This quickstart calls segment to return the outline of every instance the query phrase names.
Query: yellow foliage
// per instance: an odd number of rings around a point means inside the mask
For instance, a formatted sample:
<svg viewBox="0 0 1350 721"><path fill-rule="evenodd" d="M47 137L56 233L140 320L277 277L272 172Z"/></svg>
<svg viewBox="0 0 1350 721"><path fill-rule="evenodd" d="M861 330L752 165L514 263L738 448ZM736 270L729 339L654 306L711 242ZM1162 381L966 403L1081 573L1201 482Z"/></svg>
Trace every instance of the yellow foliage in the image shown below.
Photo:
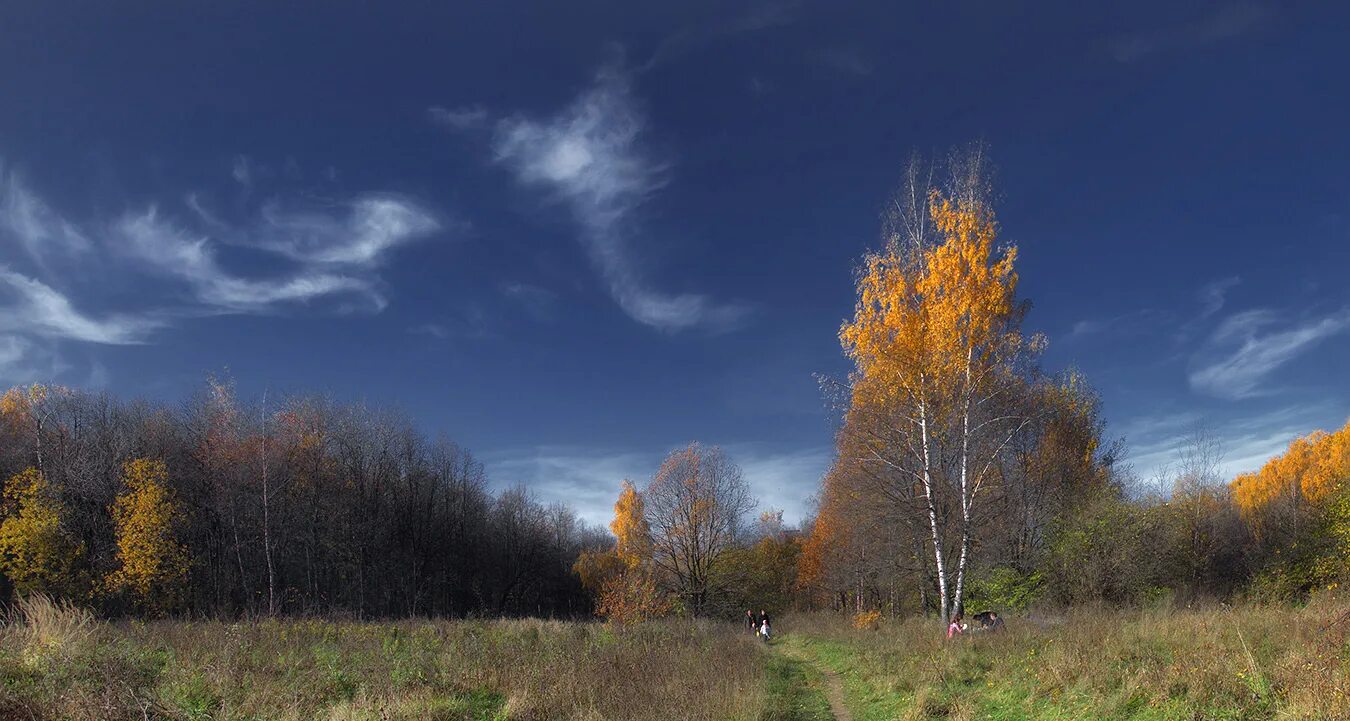
<svg viewBox="0 0 1350 721"><path fill-rule="evenodd" d="M30 468L11 477L4 486L3 520L0 524L0 568L12 582L16 590L24 594L40 592L71 595L78 593L83 585L79 565L84 555L84 545L74 541L63 527L62 518L65 510L57 494L40 471Z"/></svg>
<svg viewBox="0 0 1350 721"><path fill-rule="evenodd" d="M651 572L652 540L642 497L631 481L625 479L615 506L615 517L609 527L617 539L612 550L600 552L582 552L573 567L584 587L596 594L596 614L618 623L629 624L670 614L672 607L670 600L657 586Z"/></svg>
<svg viewBox="0 0 1350 721"><path fill-rule="evenodd" d="M172 491L169 487L167 469L163 461L140 458L129 461L124 465L123 478L127 490L119 495L111 509L114 522L119 568L105 580L109 589L115 591L127 590L141 604L163 611L172 607L181 592L188 568L188 553L174 538L174 528L179 514Z"/></svg>
<svg viewBox="0 0 1350 721"><path fill-rule="evenodd" d="M48 386L40 384L33 384L27 387L16 386L9 389L0 397L0 416L15 421L27 422L50 398L71 394L71 389L61 386Z"/></svg>
<svg viewBox="0 0 1350 721"><path fill-rule="evenodd" d="M1338 489L1350 481L1350 421L1343 428L1331 433L1318 431L1294 440L1284 454L1271 459L1258 471L1239 475L1231 484L1234 499L1245 518L1251 521L1265 508L1278 499L1288 497L1305 500L1315 506L1322 504L1333 497Z"/></svg>
<svg viewBox="0 0 1350 721"><path fill-rule="evenodd" d="M876 630L880 627L881 617L881 612L877 610L870 610L857 613L852 616L852 626L858 630Z"/></svg>
<svg viewBox="0 0 1350 721"><path fill-rule="evenodd" d="M928 247L904 248L895 243L867 257L857 282L858 299L853 320L844 324L839 334L846 353L856 363L854 405L885 405L922 397L936 388L960 387L971 393L971 385L995 380L987 376L972 377L972 369L996 368L1026 345L1015 324L1016 247L1008 247L996 258L993 249L998 228L991 212L982 203L952 200L933 190L929 200L929 215L942 240Z"/></svg>
<svg viewBox="0 0 1350 721"><path fill-rule="evenodd" d="M28 390L16 386L9 389L0 398L0 414L7 418L20 418L27 415L30 407ZM33 386L36 388L41 386Z"/></svg>
<svg viewBox="0 0 1350 721"><path fill-rule="evenodd" d="M644 512L644 504L641 495L630 480L625 479L622 484L621 493L614 507L615 516L609 527L616 537L615 552L629 567L635 567L650 561L652 553L652 542L650 528Z"/></svg>

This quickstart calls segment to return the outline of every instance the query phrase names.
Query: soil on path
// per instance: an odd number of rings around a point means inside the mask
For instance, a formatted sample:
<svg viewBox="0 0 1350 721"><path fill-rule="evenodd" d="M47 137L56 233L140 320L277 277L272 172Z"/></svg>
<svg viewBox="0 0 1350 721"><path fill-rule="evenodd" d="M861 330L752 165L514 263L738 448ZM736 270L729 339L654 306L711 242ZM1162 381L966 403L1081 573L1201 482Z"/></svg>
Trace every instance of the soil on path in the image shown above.
<svg viewBox="0 0 1350 721"><path fill-rule="evenodd" d="M854 721L852 716L844 701L845 696L842 681L840 675L815 663L807 656L794 648L784 649L785 654L814 668L824 677L826 684L825 692L833 715L836 721Z"/></svg>

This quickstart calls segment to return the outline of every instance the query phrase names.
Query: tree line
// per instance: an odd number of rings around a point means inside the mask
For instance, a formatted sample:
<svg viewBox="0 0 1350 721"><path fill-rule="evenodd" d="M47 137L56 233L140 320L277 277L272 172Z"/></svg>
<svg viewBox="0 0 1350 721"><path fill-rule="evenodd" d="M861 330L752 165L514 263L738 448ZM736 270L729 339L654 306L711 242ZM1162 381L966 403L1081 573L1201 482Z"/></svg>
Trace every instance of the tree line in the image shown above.
<svg viewBox="0 0 1350 721"><path fill-rule="evenodd" d="M299 613L347 614L361 617L403 615L581 615L590 613L591 602L571 568L581 551L608 544L607 533L587 526L566 506L540 504L522 487L491 494L483 467L471 453L447 439L427 440L403 415L308 396L241 404L230 384L213 380L181 407L120 401L108 395L53 387L14 388L0 398L0 477L7 479L0 516L0 594L44 592L120 613L221 615Z"/></svg>
<svg viewBox="0 0 1350 721"><path fill-rule="evenodd" d="M241 404L230 385L212 380L194 397L174 408L60 388L14 388L0 398L0 477L7 478L0 513L0 594L47 592L119 612L219 615L294 613L601 616L624 624L672 614L739 618L748 609L827 608L859 614L953 614L973 606L1017 611L1033 604L1138 604L1205 597L1299 598L1350 582L1350 427L1300 438L1260 469L1227 482L1219 474L1222 446L1200 427L1157 478L1141 481L1124 462L1125 445L1107 438L1100 399L1081 372L1047 372L1038 361L1047 340L1023 329L1030 306L1018 296L1017 248L1002 237L987 150L977 143L937 160L913 159L883 216L882 242L857 265L855 312L840 326L839 341L853 371L823 385L839 410L834 461L822 480L815 516L790 529L773 509L760 514L739 465L721 449L694 443L672 451L644 484L622 480L609 532L585 526L567 506L538 504L523 487L490 494L482 465L452 441L424 438L403 415L309 396Z"/></svg>

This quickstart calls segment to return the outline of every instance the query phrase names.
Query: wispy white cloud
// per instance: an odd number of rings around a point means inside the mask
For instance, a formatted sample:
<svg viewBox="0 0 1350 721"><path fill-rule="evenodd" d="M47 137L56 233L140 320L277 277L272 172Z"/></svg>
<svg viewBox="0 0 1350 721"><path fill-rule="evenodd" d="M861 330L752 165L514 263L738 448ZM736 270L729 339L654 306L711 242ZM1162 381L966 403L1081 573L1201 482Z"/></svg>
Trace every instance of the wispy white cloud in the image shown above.
<svg viewBox="0 0 1350 721"><path fill-rule="evenodd" d="M417 335L423 335L442 340L449 338L451 334L448 328L441 324L435 323L424 323L409 328L408 332Z"/></svg>
<svg viewBox="0 0 1350 721"><path fill-rule="evenodd" d="M1234 276L1211 281L1200 287L1196 293L1196 297L1200 305L1200 311L1178 327L1174 335L1174 341L1178 344L1186 344L1197 336L1201 330L1212 322L1211 318L1224 308L1228 300L1228 292L1241 282L1239 277Z"/></svg>
<svg viewBox="0 0 1350 721"><path fill-rule="evenodd" d="M341 293L354 293L366 297L375 309L383 309L385 301L366 279L309 269L274 278L256 279L239 277L224 270L217 261L216 249L208 237L189 232L161 217L155 207L143 212L127 215L115 224L115 230L124 241L123 250L160 275L183 280L193 289L196 300L212 309L234 312L258 312L280 303L309 301L314 298Z"/></svg>
<svg viewBox="0 0 1350 721"><path fill-rule="evenodd" d="M1145 308L1105 318L1089 318L1074 322L1067 337L1071 340L1083 339L1089 336L1109 334L1116 336L1123 335L1158 334L1165 328L1175 328L1174 340L1179 343L1192 339L1205 322L1220 311L1225 305L1229 291L1240 282L1240 278L1234 276L1207 282L1196 291L1196 297L1200 305L1199 313L1177 326L1184 314L1151 308Z"/></svg>
<svg viewBox="0 0 1350 721"><path fill-rule="evenodd" d="M1282 324L1280 316L1273 311L1260 309L1235 314L1224 320L1214 332L1204 348L1193 359L1189 380L1193 389L1219 398L1238 399L1261 395L1260 385L1275 370L1310 350L1326 339L1350 329L1350 309L1289 324Z"/></svg>
<svg viewBox="0 0 1350 721"><path fill-rule="evenodd" d="M1272 14L1273 9L1263 4L1246 0L1221 6L1209 14L1191 21L1165 27L1118 36L1111 41L1110 50L1115 59L1124 63L1137 61L1154 54L1206 46L1241 35L1257 27Z"/></svg>
<svg viewBox="0 0 1350 721"><path fill-rule="evenodd" d="M95 359L90 365L89 373L81 385L85 388L100 389L107 387L110 377L107 367Z"/></svg>
<svg viewBox="0 0 1350 721"><path fill-rule="evenodd" d="M635 216L641 205L665 184L666 164L652 159L641 143L645 122L630 93L627 79L622 71L611 67L599 71L593 85L559 113L541 120L517 116L498 121L493 145L497 161L513 170L521 183L544 189L566 202L582 229L581 238L619 306L635 320L663 330L674 331L697 327L725 330L745 320L749 309L741 304L720 304L701 294L665 294L648 286L629 247L635 238Z"/></svg>
<svg viewBox="0 0 1350 721"><path fill-rule="evenodd" d="M0 264L0 290L8 301L0 318L0 332L23 332L49 338L66 339L116 345L139 343L159 324L146 317L114 314L96 318L77 310L69 298L41 281L16 272Z"/></svg>
<svg viewBox="0 0 1350 721"><path fill-rule="evenodd" d="M632 451L574 446L542 446L533 448L494 452L485 456L485 464L494 483L504 487L523 483L546 502L560 501L572 506L585 521L595 524L607 524L613 517L613 508L622 480L629 479L640 489L645 488L668 451ZM759 443L740 443L722 446L730 458L740 466L752 495L759 500L759 510L780 509L789 523L798 523L809 515L808 500L815 492L831 458L831 450L825 447L782 451Z"/></svg>
<svg viewBox="0 0 1350 721"><path fill-rule="evenodd" d="M10 380L22 375L48 378L65 369L54 344L69 341L106 345L146 343L154 331L193 316L218 313L263 313L331 297L343 299L334 309L347 310L353 298L376 312L386 305L376 272L392 249L442 229L436 217L413 201L386 194L368 194L318 209L291 210L275 202L237 225L210 211L199 195L187 193L184 202L191 213L175 219L153 206L112 219L75 223L62 215L14 174L0 168L0 238L12 238L28 259L0 256L0 375ZM81 309L82 288L69 280L96 271L135 279L136 296L110 294L102 287L100 306L115 309L96 312ZM231 169L236 181L248 187L257 180L259 167L244 156L237 156ZM221 258L230 246L250 246L250 272L235 270ZM164 300L166 288L190 291L173 302ZM88 382L107 377L95 359Z"/></svg>
<svg viewBox="0 0 1350 721"><path fill-rule="evenodd" d="M53 360L50 354L39 348L30 339L17 335L0 335L0 383L8 385L25 384L50 378Z"/></svg>
<svg viewBox="0 0 1350 721"><path fill-rule="evenodd" d="M1172 318L1171 314L1160 310L1146 308L1106 318L1087 319L1079 320L1072 325L1068 336L1069 340L1083 339L1091 336L1109 334L1113 336L1132 335L1151 332Z"/></svg>
<svg viewBox="0 0 1350 721"><path fill-rule="evenodd" d="M471 339L478 340L499 337L499 329L495 319L491 318L481 305L475 302L469 302L458 307L446 309L442 316L433 321L416 324L408 328L408 333L441 340L456 339Z"/></svg>
<svg viewBox="0 0 1350 721"><path fill-rule="evenodd" d="M80 254L88 251L91 246L89 239L74 225L57 214L25 185L21 177L13 170L7 171L0 163L0 232L23 245L30 257L39 264L44 264L47 257L54 254Z"/></svg>
<svg viewBox="0 0 1350 721"><path fill-rule="evenodd" d="M682 28L663 38L646 62L641 64L638 71L644 72L721 40L748 33L754 33L791 24L797 20L802 2L798 0L765 0L753 3L745 11L738 14L725 13L719 6L716 19Z"/></svg>
<svg viewBox="0 0 1350 721"><path fill-rule="evenodd" d="M831 48L818 52L815 56L815 61L820 65L831 70L860 77L871 75L874 69L872 63L867 60L860 51L854 48Z"/></svg>
<svg viewBox="0 0 1350 721"><path fill-rule="evenodd" d="M241 155L237 155L233 161L231 171L231 177L238 183L246 188L250 188L253 184L254 168L253 164L247 156Z"/></svg>
<svg viewBox="0 0 1350 721"><path fill-rule="evenodd" d="M1330 404L1304 404L1264 411L1250 416L1210 422L1201 413L1189 411L1166 415L1136 418L1121 426L1129 445L1127 461L1132 466L1138 481L1149 489L1160 473L1169 469L1174 472L1179 465L1182 453L1198 428L1204 428L1218 443L1221 456L1217 469L1221 479L1230 480L1238 474L1259 468L1268 459L1283 452L1293 439L1319 429L1327 429L1344 423L1344 409Z"/></svg>
<svg viewBox="0 0 1350 721"><path fill-rule="evenodd" d="M365 196L352 201L342 216L322 211L286 211L276 203L269 203L262 211L263 222L244 240L304 263L369 267L377 265L385 253L396 246L425 236L440 229L441 225L431 214L410 201L388 196Z"/></svg>
<svg viewBox="0 0 1350 721"><path fill-rule="evenodd" d="M827 446L787 450L773 448L763 444L733 444L723 448L739 464L753 495L759 500L759 510L777 509L784 511L784 519L791 524L798 524L811 514L810 499L819 489L821 480L833 457L833 450Z"/></svg>

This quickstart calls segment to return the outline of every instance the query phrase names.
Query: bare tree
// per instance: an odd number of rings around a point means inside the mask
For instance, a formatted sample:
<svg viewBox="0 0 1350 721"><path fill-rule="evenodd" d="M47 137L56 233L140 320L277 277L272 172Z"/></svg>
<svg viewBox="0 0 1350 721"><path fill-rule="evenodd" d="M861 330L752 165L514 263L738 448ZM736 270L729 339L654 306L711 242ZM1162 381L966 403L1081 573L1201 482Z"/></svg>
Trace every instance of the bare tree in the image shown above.
<svg viewBox="0 0 1350 721"><path fill-rule="evenodd" d="M706 448L695 442L685 448L673 452L666 458L645 492L644 499L653 537L654 561L693 615L706 613L717 590L714 585L722 553L735 542L743 519L756 505L739 467L718 447Z"/></svg>

